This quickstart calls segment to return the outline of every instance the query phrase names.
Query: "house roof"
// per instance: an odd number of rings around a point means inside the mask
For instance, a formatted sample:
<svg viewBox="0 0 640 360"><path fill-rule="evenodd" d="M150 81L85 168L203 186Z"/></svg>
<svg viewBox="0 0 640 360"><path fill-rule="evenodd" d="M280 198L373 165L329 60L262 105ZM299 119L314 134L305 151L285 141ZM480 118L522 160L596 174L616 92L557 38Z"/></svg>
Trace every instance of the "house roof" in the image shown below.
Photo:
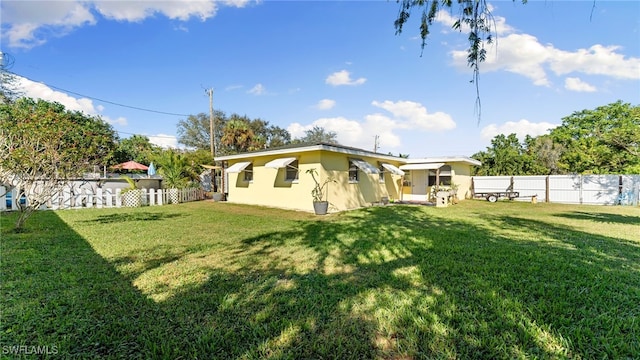
<svg viewBox="0 0 640 360"><path fill-rule="evenodd" d="M470 165L481 166L481 162L475 159L469 157L463 156L450 156L448 157L433 157L423 158L409 159L405 159L407 164L412 164L433 163L464 163Z"/></svg>
<svg viewBox="0 0 640 360"><path fill-rule="evenodd" d="M470 165L480 166L481 162L472 158L464 156L436 157L409 159L391 155L387 155L370 151L338 144L320 143L313 143L311 144L297 144L230 155L220 156L216 157L216 161L238 160L263 156L284 155L288 155L296 153L320 150L341 153L352 156L364 156L377 158L382 160L393 161L409 164L438 163L464 163Z"/></svg>
<svg viewBox="0 0 640 360"><path fill-rule="evenodd" d="M321 143L315 143L311 144L299 144L261 150L230 155L218 156L215 160L220 161L235 160L258 157L260 156L287 155L295 153L314 151L318 151L320 150L346 154L353 156L362 156L373 157L389 161L405 162L407 159L395 156L383 154L337 144Z"/></svg>

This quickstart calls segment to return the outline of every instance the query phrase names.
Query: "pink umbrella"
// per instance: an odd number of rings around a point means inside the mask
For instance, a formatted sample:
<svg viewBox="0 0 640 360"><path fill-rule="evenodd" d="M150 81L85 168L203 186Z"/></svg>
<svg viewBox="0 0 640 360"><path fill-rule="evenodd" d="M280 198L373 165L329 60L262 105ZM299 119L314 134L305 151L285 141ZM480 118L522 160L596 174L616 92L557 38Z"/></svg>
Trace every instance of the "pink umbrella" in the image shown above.
<svg viewBox="0 0 640 360"><path fill-rule="evenodd" d="M138 163L134 161L130 161L119 164L113 166L113 169L120 170L137 170L144 171L148 170L148 166Z"/></svg>

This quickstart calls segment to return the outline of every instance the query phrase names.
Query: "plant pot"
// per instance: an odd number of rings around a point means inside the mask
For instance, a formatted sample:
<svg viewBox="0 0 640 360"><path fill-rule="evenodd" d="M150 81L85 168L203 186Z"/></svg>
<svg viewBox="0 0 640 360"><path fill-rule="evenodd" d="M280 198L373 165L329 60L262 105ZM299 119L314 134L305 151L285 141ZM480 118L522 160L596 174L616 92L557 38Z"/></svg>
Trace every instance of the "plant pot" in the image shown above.
<svg viewBox="0 0 640 360"><path fill-rule="evenodd" d="M178 204L179 202L179 189L175 188L166 189L168 190L168 199L170 204Z"/></svg>
<svg viewBox="0 0 640 360"><path fill-rule="evenodd" d="M316 215L326 215L328 211L328 205L329 205L328 201L322 201L320 202L313 202L314 210Z"/></svg>
<svg viewBox="0 0 640 360"><path fill-rule="evenodd" d="M122 205L126 207L138 207L142 206L142 194L143 196L142 190L136 189L134 190L130 190L122 194Z"/></svg>

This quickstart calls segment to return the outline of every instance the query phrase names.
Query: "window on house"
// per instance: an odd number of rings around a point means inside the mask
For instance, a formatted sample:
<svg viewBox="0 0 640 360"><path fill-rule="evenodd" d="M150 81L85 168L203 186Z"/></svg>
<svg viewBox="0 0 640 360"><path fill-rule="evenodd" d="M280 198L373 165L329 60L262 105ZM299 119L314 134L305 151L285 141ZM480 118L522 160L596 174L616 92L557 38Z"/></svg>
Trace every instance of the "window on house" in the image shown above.
<svg viewBox="0 0 640 360"><path fill-rule="evenodd" d="M253 181L253 165L251 164L249 164L245 167L244 172L244 181L248 181L249 182Z"/></svg>
<svg viewBox="0 0 640 360"><path fill-rule="evenodd" d="M285 168L285 181L297 181L299 178L298 160L296 160L288 164Z"/></svg>
<svg viewBox="0 0 640 360"><path fill-rule="evenodd" d="M439 169L440 173L439 178L439 184L436 184L436 170L430 170L429 173L428 186L433 186L437 185L450 186L451 184L451 169L450 165L444 165Z"/></svg>
<svg viewBox="0 0 640 360"><path fill-rule="evenodd" d="M349 160L349 181L352 182L358 182L359 180L359 175L358 168L354 162L355 161Z"/></svg>
<svg viewBox="0 0 640 360"><path fill-rule="evenodd" d="M384 175L384 174L386 170L382 163L379 163L379 182L384 183L385 180Z"/></svg>

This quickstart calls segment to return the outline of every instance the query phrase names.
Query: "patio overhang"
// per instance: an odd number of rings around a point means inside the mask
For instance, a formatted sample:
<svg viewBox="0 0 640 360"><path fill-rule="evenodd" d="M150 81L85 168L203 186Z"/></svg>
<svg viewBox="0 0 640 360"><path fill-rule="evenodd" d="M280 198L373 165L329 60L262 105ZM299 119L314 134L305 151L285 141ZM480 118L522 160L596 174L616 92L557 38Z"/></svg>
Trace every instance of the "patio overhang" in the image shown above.
<svg viewBox="0 0 640 360"><path fill-rule="evenodd" d="M265 164L265 167L278 169L287 167L289 165L295 161L297 159L294 157L287 157L285 158L280 158L270 161Z"/></svg>
<svg viewBox="0 0 640 360"><path fill-rule="evenodd" d="M242 172L245 168L251 164L251 162L239 162L234 164L225 170L228 173L237 173Z"/></svg>
<svg viewBox="0 0 640 360"><path fill-rule="evenodd" d="M402 176L405 174L404 171L403 171L397 167L391 164L385 163L381 163L382 168L383 167L390 172L396 175L398 175Z"/></svg>
<svg viewBox="0 0 640 360"><path fill-rule="evenodd" d="M369 163L365 161L358 159L349 159L355 166L364 172L368 174L379 174L380 170Z"/></svg>
<svg viewBox="0 0 640 360"><path fill-rule="evenodd" d="M405 170L433 170L438 169L446 164L442 163L417 163L415 164L405 164L400 166L400 169Z"/></svg>

